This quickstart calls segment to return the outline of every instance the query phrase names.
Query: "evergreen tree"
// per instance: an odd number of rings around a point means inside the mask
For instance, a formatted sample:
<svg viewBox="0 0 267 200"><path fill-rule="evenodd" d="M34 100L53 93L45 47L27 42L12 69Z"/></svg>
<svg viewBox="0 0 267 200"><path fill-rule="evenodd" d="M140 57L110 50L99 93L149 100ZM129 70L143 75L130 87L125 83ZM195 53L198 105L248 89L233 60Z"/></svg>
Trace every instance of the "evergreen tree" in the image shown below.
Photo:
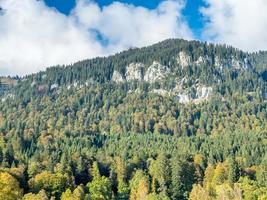
<svg viewBox="0 0 267 200"><path fill-rule="evenodd" d="M235 159L236 158L230 157L229 160L229 164L228 179L230 183L234 183L238 181L239 179L240 170L238 164Z"/></svg>
<svg viewBox="0 0 267 200"><path fill-rule="evenodd" d="M192 188L194 181L194 170L192 166L187 162L182 160L177 156L176 156L172 158L171 165L172 178L170 179L172 180L171 185L171 194L172 199L187 199Z"/></svg>

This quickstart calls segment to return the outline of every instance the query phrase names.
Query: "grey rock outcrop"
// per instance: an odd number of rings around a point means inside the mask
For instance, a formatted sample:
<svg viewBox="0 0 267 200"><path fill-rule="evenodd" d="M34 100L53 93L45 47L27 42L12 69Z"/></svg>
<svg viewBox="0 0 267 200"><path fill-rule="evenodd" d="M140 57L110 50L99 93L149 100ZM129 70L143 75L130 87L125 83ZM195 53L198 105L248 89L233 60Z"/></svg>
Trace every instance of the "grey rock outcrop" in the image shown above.
<svg viewBox="0 0 267 200"><path fill-rule="evenodd" d="M239 70L244 70L250 68L251 68L251 67L250 63L249 63L247 58L241 59L239 59L239 60L233 57L229 59L221 59L217 56L216 55L215 60L214 64L216 68L217 67L222 70L222 69L227 68L231 68Z"/></svg>
<svg viewBox="0 0 267 200"><path fill-rule="evenodd" d="M197 99L202 100L208 99L211 95L213 90L212 87L203 86L199 87L201 86L197 87L197 95L196 93Z"/></svg>
<svg viewBox="0 0 267 200"><path fill-rule="evenodd" d="M124 82L124 78L123 77L119 72L115 70L113 73L112 77L112 81L117 82L115 83L119 83Z"/></svg>
<svg viewBox="0 0 267 200"><path fill-rule="evenodd" d="M129 81L135 80L139 81L143 80L144 72L144 64L142 63L132 63L126 67L126 71L125 76L126 80Z"/></svg>
<svg viewBox="0 0 267 200"><path fill-rule="evenodd" d="M170 73L170 69L167 67L160 64L159 62L155 61L154 61L152 65L149 67L145 73L144 77L144 81L152 83L158 81L162 80L163 79Z"/></svg>
<svg viewBox="0 0 267 200"><path fill-rule="evenodd" d="M185 68L191 65L189 64L192 64L192 60L190 56L186 53L182 51L178 54L177 60L176 58L178 64L182 67L183 70Z"/></svg>
<svg viewBox="0 0 267 200"><path fill-rule="evenodd" d="M213 89L211 88L213 87L203 86L198 86L196 90L196 94L195 95L191 95L187 92L186 91L182 91L177 95L178 99L179 102L183 104L189 103L191 102L197 104L209 99L211 97Z"/></svg>

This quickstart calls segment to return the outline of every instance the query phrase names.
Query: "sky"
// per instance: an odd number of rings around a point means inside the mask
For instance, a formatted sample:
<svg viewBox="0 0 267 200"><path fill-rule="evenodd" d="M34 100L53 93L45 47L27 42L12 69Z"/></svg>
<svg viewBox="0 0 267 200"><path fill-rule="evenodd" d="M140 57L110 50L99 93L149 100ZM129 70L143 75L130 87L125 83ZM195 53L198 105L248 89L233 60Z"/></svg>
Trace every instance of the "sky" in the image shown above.
<svg viewBox="0 0 267 200"><path fill-rule="evenodd" d="M104 0L0 0L0 75L22 75L34 73L54 65L70 64L77 61L98 56L106 56L133 47L147 46L169 38L179 38L228 44L248 52L253 52L261 50L267 50L267 0L261 0L137 0L120 0L116 1Z"/></svg>

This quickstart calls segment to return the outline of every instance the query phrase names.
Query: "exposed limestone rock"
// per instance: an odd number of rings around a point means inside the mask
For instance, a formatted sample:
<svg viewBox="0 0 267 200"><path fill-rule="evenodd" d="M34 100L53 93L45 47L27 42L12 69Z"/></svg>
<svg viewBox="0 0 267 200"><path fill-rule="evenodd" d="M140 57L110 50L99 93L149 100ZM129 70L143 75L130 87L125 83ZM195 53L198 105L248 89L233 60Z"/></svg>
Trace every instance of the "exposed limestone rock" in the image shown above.
<svg viewBox="0 0 267 200"><path fill-rule="evenodd" d="M189 95L185 93L182 93L177 96L180 103L185 104L190 102L191 100L190 96Z"/></svg>
<svg viewBox="0 0 267 200"><path fill-rule="evenodd" d="M242 59L244 60L239 60L235 58L231 57L233 58L227 59L220 59L217 55L215 58L215 64L214 62L215 67L217 67L221 69L221 70L225 68L231 68L239 70L244 70L250 68L251 68L251 67L250 63L249 63L247 58Z"/></svg>
<svg viewBox="0 0 267 200"><path fill-rule="evenodd" d="M144 64L140 63L132 63L126 67L126 71L125 76L127 81L136 80L140 81L143 80L144 68Z"/></svg>
<svg viewBox="0 0 267 200"><path fill-rule="evenodd" d="M132 90L131 89L127 91L127 94L137 94L142 92L140 88L136 88L138 89Z"/></svg>
<svg viewBox="0 0 267 200"><path fill-rule="evenodd" d="M196 62L195 60L195 64L197 65L201 65L205 63L205 60L201 55Z"/></svg>
<svg viewBox="0 0 267 200"><path fill-rule="evenodd" d="M31 84L31 87L33 87L37 84L36 83L34 80Z"/></svg>
<svg viewBox="0 0 267 200"><path fill-rule="evenodd" d="M169 95L169 91L162 89L155 89L151 92L157 94L158 94L162 96L166 96Z"/></svg>
<svg viewBox="0 0 267 200"><path fill-rule="evenodd" d="M213 90L212 87L211 87L201 86L203 87L198 87L197 90L197 95L196 93L197 99L202 100L208 99L210 96Z"/></svg>
<svg viewBox="0 0 267 200"><path fill-rule="evenodd" d="M226 68L231 68L232 66L232 64L233 60L231 59L232 60L226 59L222 59L217 56L215 58L215 64L214 62L215 67L217 67L221 70L225 69Z"/></svg>
<svg viewBox="0 0 267 200"><path fill-rule="evenodd" d="M54 83L56 84L52 84L50 87L50 91L51 90L58 88L58 84Z"/></svg>
<svg viewBox="0 0 267 200"><path fill-rule="evenodd" d="M231 64L234 69L243 70L247 69L251 67L249 61L248 63L248 59L246 58L243 60L238 60L234 58L232 58Z"/></svg>
<svg viewBox="0 0 267 200"><path fill-rule="evenodd" d="M215 67L217 67L221 69L223 69L223 65L221 60L217 55L215 58L215 64L214 62Z"/></svg>
<svg viewBox="0 0 267 200"><path fill-rule="evenodd" d="M183 69L187 67L192 64L198 65L199 66L203 64L214 64L214 66L222 70L222 69L227 68L231 68L239 70L244 70L250 68L251 68L251 64L249 62L247 58L241 59L237 59L233 57L223 59L218 56L217 55L214 59L214 63L212 62L212 58L208 56L200 56L197 60L193 61L192 62L192 58L186 53L182 51L181 51L178 56L177 58L177 62Z"/></svg>
<svg viewBox="0 0 267 200"><path fill-rule="evenodd" d="M221 59L217 55L214 60L214 65L222 70L222 69L227 68L233 68L235 69L242 70L250 68L251 66L247 58L241 59L239 59L239 60L233 57ZM183 68L185 68L192 64L200 65L205 64L212 64L212 58L207 56L200 56L196 61L192 61L192 58L186 53L182 51L181 51L178 56L177 59L177 63Z"/></svg>
<svg viewBox="0 0 267 200"><path fill-rule="evenodd" d="M113 81L117 83L124 82L124 78L123 77L119 72L115 70L113 73L112 80Z"/></svg>
<svg viewBox="0 0 267 200"><path fill-rule="evenodd" d="M73 86L75 88L79 87L78 86L78 82L74 81Z"/></svg>
<svg viewBox="0 0 267 200"><path fill-rule="evenodd" d="M180 79L182 80L176 79L176 84L174 88L173 87L173 92L175 93L179 93L182 92L183 88L183 85L187 83L188 80L187 77L183 77L185 78Z"/></svg>
<svg viewBox="0 0 267 200"><path fill-rule="evenodd" d="M165 66L161 65L159 62L155 61L154 61L152 65L149 67L145 73L144 78L144 80L151 83L157 81L161 80L166 77L166 75L170 73L170 69Z"/></svg>
<svg viewBox="0 0 267 200"><path fill-rule="evenodd" d="M187 67L192 63L191 58L188 54L182 51L183 52L180 52L177 58L177 62L183 69Z"/></svg>
<svg viewBox="0 0 267 200"><path fill-rule="evenodd" d="M118 83L126 81L130 81L134 80L141 81L143 80L151 83L161 80L166 77L166 75L170 73L170 69L167 67L160 64L159 62L155 61L154 61L152 65L147 69L145 73L144 72L144 64L140 63L132 63L126 67L125 80L123 77L118 71L114 71L112 78L112 81Z"/></svg>
<svg viewBox="0 0 267 200"><path fill-rule="evenodd" d="M182 91L177 95L179 102L183 104L189 103L191 102L197 104L209 99L211 95L213 90L212 87L202 86L198 86L197 88L196 95L195 93L194 97L188 94L190 93L183 91Z"/></svg>
<svg viewBox="0 0 267 200"><path fill-rule="evenodd" d="M199 66L199 65L206 64L212 64L212 59L210 57L206 56L202 57L204 56L200 56L194 63L195 64Z"/></svg>

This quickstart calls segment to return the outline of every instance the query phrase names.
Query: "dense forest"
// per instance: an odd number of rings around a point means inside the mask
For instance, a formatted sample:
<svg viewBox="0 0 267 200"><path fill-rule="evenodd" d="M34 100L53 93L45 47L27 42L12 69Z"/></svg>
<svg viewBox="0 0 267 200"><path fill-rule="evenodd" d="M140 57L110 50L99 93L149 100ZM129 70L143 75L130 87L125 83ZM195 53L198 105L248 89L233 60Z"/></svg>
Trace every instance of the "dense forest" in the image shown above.
<svg viewBox="0 0 267 200"><path fill-rule="evenodd" d="M191 41L170 39L148 47L131 49L112 56L81 61L68 66L53 66L45 71L23 77L0 77L0 200L128 200L211 200L215 199L252 200L267 200L267 52L261 52L250 54L228 46ZM151 71L160 79L146 79L144 74ZM164 69L163 73L157 68Z"/></svg>

